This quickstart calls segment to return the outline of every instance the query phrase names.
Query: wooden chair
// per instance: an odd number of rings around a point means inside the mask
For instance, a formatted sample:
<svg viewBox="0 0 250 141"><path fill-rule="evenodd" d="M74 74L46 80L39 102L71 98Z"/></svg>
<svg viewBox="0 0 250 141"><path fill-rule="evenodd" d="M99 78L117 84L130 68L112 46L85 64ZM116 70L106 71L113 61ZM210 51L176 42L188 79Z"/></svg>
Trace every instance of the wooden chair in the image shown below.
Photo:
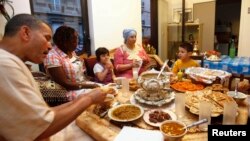
<svg viewBox="0 0 250 141"><path fill-rule="evenodd" d="M203 67L204 67L204 56L203 55L200 55L196 56L192 56L190 57L194 60L200 61L200 66Z"/></svg>
<svg viewBox="0 0 250 141"><path fill-rule="evenodd" d="M114 57L114 54L117 48L112 48L114 49L109 50L109 54L111 59L115 58Z"/></svg>
<svg viewBox="0 0 250 141"><path fill-rule="evenodd" d="M200 62L198 62L202 68L203 66L204 68L204 56L202 55L198 55L196 56L191 56L192 59ZM176 61L178 58L178 53L176 53L175 58Z"/></svg>
<svg viewBox="0 0 250 141"><path fill-rule="evenodd" d="M94 65L96 64L97 60L96 61L96 56L91 56L87 58L84 58L84 64L85 62L87 76L89 76L91 81L94 80L95 75L93 71Z"/></svg>

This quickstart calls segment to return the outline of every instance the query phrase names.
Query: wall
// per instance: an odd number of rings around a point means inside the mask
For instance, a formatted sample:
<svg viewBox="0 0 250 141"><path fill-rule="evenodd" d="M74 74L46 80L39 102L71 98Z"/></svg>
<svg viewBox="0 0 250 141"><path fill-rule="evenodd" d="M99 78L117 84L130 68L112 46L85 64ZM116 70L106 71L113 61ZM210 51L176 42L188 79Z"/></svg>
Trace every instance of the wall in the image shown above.
<svg viewBox="0 0 250 141"><path fill-rule="evenodd" d="M159 45L158 50L158 54L162 60L166 60L168 58L167 56L168 52L167 45L167 29L168 17L168 13L167 6L168 8L168 3L167 1L169 0L158 0L158 32L159 30L158 35L158 43Z"/></svg>
<svg viewBox="0 0 250 141"><path fill-rule="evenodd" d="M30 4L29 0L10 0L12 1L11 5L13 6L14 10L14 14L26 13L30 14L31 13ZM4 28L6 23L7 22L5 18L0 14L0 39L4 32ZM30 62L26 62L31 65L32 65L32 70L37 71L39 70L38 65L34 64ZM6 9L10 15L11 17L12 11L9 6L6 6Z"/></svg>
<svg viewBox="0 0 250 141"><path fill-rule="evenodd" d="M14 10L15 14L22 13L31 13L29 0L10 0L13 2L11 3L14 8ZM6 19L0 14L0 38L2 34L3 36L4 28L4 27L6 23ZM11 17L12 12L9 6L6 6L6 9L10 15ZM21 5L23 6L20 6Z"/></svg>
<svg viewBox="0 0 250 141"><path fill-rule="evenodd" d="M205 52L203 51L213 50L214 48L214 42L215 24L215 11L216 3L215 1L211 1L209 2L195 3L193 7L194 11L194 19L199 19L199 22L203 24L202 35L202 44L200 48L200 51ZM210 14L207 14L208 13Z"/></svg>
<svg viewBox="0 0 250 141"><path fill-rule="evenodd" d="M249 39L250 35L250 13L247 12L250 10L250 0L242 0L241 9L241 15L240 26L239 41L238 52L238 56L245 56L250 57L250 43Z"/></svg>
<svg viewBox="0 0 250 141"><path fill-rule="evenodd" d="M142 42L142 37L141 33L142 29L141 24L141 0L88 0L89 23L91 46L91 51L93 55L95 51L98 47L104 46L110 49L120 46L124 41L122 36L122 32L124 28L133 28L137 30L137 42L140 43Z"/></svg>

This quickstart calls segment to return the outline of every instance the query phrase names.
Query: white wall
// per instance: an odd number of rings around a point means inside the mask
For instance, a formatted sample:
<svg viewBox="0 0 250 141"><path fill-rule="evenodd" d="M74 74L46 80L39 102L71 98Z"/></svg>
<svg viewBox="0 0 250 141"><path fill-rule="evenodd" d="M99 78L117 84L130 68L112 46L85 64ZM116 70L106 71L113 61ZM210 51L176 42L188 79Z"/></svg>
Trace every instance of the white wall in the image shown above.
<svg viewBox="0 0 250 141"><path fill-rule="evenodd" d="M133 28L137 30L137 42L141 44L142 40L142 36L141 31L142 31L141 22L141 0L88 0L89 23L90 34L91 46L91 53L94 54L95 50L99 47L103 46L109 48L107 49L112 49L121 45L124 41L122 36L122 32L124 28Z"/></svg>
<svg viewBox="0 0 250 141"><path fill-rule="evenodd" d="M248 9L250 9L250 1L248 0L242 0L241 9L240 26L239 41L238 52L238 56L245 56L250 57L250 43L249 39L250 35L250 13L248 13Z"/></svg>
<svg viewBox="0 0 250 141"><path fill-rule="evenodd" d="M30 14L31 13L30 4L29 0L12 0L11 6L12 5L14 9L14 14L26 13ZM4 32L4 28L6 23L7 22L5 18L0 14L0 40ZM27 63L32 65L32 70L37 71L39 70L38 65L37 65L29 62ZM12 11L10 7L8 6L6 6L6 10L7 10L10 16L12 16Z"/></svg>
<svg viewBox="0 0 250 141"><path fill-rule="evenodd" d="M167 46L167 31L168 15L168 4L167 0L158 0L158 30L159 28L158 33L158 54L162 60L166 60L167 58L168 51Z"/></svg>
<svg viewBox="0 0 250 141"><path fill-rule="evenodd" d="M11 0L12 2L11 4L14 8L14 12L15 14L24 13L31 13L29 0ZM0 39L1 37L2 36L4 31L4 27L6 23L6 19L0 14ZM10 15L11 17L12 12L9 6L8 5L4 7L6 7L6 9Z"/></svg>

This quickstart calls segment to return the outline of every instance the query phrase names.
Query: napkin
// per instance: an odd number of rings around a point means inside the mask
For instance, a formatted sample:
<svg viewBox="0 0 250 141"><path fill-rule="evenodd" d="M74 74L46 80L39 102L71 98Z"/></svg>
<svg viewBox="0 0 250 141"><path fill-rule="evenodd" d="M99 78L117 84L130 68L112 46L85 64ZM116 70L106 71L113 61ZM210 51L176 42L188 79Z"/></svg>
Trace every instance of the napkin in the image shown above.
<svg viewBox="0 0 250 141"><path fill-rule="evenodd" d="M148 130L136 128L132 127L124 126L121 131L116 137L114 141L164 141L164 138L161 132L160 131Z"/></svg>

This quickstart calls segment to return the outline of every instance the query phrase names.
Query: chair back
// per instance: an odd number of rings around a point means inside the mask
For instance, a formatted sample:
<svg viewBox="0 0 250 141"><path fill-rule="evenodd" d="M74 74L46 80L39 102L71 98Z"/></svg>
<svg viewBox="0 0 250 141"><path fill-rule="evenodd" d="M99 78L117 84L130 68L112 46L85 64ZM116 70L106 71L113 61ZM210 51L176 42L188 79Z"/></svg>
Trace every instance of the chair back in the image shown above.
<svg viewBox="0 0 250 141"><path fill-rule="evenodd" d="M191 56L192 59L195 60L199 61L200 66L203 67L204 67L204 56L203 55L200 55L196 56Z"/></svg>
<svg viewBox="0 0 250 141"><path fill-rule="evenodd" d="M97 60L96 61L96 56L91 56L87 58L84 58L84 62L86 67L86 71L87 75L93 78L95 77L95 75L93 71L94 65L96 64Z"/></svg>

